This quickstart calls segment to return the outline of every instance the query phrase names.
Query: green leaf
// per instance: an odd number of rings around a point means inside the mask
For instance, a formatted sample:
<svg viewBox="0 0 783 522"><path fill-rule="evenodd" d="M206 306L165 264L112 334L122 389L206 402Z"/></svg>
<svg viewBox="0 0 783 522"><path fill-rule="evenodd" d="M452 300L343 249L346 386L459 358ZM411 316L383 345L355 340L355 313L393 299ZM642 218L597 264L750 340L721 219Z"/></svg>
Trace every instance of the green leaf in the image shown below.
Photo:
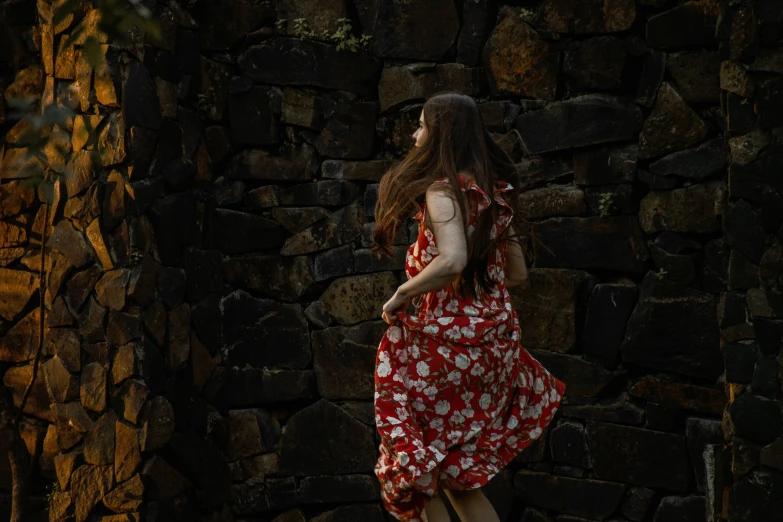
<svg viewBox="0 0 783 522"><path fill-rule="evenodd" d="M88 62L94 68L98 67L104 58L103 50L99 41L95 36L89 35L85 41L83 49L83 52Z"/></svg>

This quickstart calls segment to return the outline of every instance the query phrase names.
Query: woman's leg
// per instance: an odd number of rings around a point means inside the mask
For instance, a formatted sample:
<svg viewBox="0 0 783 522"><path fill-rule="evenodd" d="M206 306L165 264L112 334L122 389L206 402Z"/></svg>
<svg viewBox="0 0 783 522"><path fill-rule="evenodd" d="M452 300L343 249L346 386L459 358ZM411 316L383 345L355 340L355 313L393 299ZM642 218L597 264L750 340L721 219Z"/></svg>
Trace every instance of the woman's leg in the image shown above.
<svg viewBox="0 0 783 522"><path fill-rule="evenodd" d="M462 522L500 522L497 514L485 495L478 489L465 491L444 489L454 509Z"/></svg>
<svg viewBox="0 0 783 522"><path fill-rule="evenodd" d="M442 499L438 495L430 500L425 505L425 517L426 522L451 522L451 520L446 507Z"/></svg>

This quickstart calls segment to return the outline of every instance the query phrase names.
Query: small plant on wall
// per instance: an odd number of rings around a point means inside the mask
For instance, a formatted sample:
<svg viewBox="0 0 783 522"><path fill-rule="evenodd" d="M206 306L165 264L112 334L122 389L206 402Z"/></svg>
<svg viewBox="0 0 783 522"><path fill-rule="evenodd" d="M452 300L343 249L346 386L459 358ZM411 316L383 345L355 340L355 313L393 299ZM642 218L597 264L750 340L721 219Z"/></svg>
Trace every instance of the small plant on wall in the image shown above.
<svg viewBox="0 0 783 522"><path fill-rule="evenodd" d="M599 198L598 207L600 216L608 216L613 208L614 194L610 192L601 193Z"/></svg>
<svg viewBox="0 0 783 522"><path fill-rule="evenodd" d="M294 35L299 38L309 40L330 42L335 44L338 51L348 50L352 52L357 52L367 50L369 43L371 39L371 35L363 34L357 37L354 33L350 18L341 18L337 20L338 25L334 33L325 28L319 36L310 26L305 18L297 18L292 21ZM278 19L275 23L276 30L284 32L288 24L288 19Z"/></svg>

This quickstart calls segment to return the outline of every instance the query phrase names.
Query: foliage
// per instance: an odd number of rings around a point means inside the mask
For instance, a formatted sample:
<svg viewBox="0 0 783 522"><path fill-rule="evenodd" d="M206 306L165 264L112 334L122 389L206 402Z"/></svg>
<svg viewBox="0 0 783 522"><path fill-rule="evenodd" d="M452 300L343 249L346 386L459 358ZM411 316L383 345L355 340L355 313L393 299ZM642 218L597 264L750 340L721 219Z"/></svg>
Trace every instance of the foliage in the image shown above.
<svg viewBox="0 0 783 522"><path fill-rule="evenodd" d="M519 17L525 21L529 21L533 18L535 13L531 10L526 8L520 8L519 13Z"/></svg>
<svg viewBox="0 0 783 522"><path fill-rule="evenodd" d="M610 192L601 193L599 199L599 214L602 216L608 216L612 209L613 208L614 194Z"/></svg>
<svg viewBox="0 0 783 522"><path fill-rule="evenodd" d="M310 27L305 18L298 18L293 20L293 30L296 37L303 39L327 41L336 44L337 51L348 50L354 52L358 52L362 50L366 50L372 37L366 34L357 37L353 32L353 27L349 18L342 18L338 19L338 27L331 35L328 29L324 29L319 35ZM287 19L279 19L274 23L277 30L282 32L287 24Z"/></svg>
<svg viewBox="0 0 783 522"><path fill-rule="evenodd" d="M55 495L57 495L60 491L59 481L55 479L47 488L47 494L46 496L47 502L51 503Z"/></svg>
<svg viewBox="0 0 783 522"><path fill-rule="evenodd" d="M337 43L337 50L349 49L353 52L357 52L360 50L366 50L372 36L365 34L358 38L353 34L350 19L346 18L342 18L337 21L341 24L336 31L330 38L333 42Z"/></svg>
<svg viewBox="0 0 783 522"><path fill-rule="evenodd" d="M659 280L661 280L669 273L663 268L661 268L655 273Z"/></svg>

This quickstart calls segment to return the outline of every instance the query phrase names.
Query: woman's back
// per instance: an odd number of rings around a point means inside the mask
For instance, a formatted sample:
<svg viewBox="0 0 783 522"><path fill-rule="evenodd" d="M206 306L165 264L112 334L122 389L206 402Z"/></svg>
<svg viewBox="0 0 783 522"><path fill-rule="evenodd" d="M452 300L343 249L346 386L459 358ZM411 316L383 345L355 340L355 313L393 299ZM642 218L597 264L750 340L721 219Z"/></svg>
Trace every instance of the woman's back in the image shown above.
<svg viewBox="0 0 783 522"><path fill-rule="evenodd" d="M506 249L503 241L497 243L488 260L487 272L492 285L487 293L475 283L476 299L460 297L451 284L441 290L424 294L417 303L417 315L422 318L435 318L450 315L460 315L476 317L486 317L511 310L505 283L504 272ZM494 192L491 196L481 189L473 178L460 174L461 192L465 196L468 210L467 227L468 238L474 231L475 225L481 214L489 208L490 204L498 205L499 210L491 231L492 239L501 234L510 225L514 213L503 199L502 193L513 190L510 184L502 181L496 181ZM423 204L418 214L413 218L419 222L419 233L415 242L409 247L406 259L406 273L409 279L421 272L438 254L438 248L431 227L428 223L425 206ZM436 183L448 183L448 179L444 178Z"/></svg>

